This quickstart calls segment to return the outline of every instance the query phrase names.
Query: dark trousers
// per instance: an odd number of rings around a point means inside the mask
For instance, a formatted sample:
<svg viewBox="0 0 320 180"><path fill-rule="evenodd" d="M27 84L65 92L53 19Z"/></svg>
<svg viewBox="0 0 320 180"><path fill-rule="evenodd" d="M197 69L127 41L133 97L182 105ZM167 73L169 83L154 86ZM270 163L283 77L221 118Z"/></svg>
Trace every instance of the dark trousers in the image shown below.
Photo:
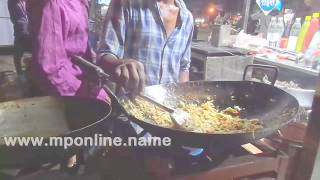
<svg viewBox="0 0 320 180"><path fill-rule="evenodd" d="M31 52L32 48L32 43L29 36L25 35L21 36L16 36L14 40L14 62L15 68L17 73L20 74L22 73L22 58L24 53L27 52Z"/></svg>

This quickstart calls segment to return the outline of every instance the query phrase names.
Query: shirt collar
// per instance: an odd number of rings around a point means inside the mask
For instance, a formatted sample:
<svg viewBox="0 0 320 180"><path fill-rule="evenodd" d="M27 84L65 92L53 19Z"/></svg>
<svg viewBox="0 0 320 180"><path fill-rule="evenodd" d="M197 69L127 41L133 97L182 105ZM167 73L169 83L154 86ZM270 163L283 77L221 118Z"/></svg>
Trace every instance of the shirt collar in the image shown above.
<svg viewBox="0 0 320 180"><path fill-rule="evenodd" d="M178 28L180 29L186 21L186 20L188 16L187 11L188 13L187 8L184 2L182 1L184 0L175 0L175 2L179 9L179 16L180 20L178 20ZM149 7L153 7L155 10L159 11L159 9L157 5L157 0L147 0L149 5ZM157 13L160 14L160 13L161 12ZM160 18L161 20L161 17Z"/></svg>

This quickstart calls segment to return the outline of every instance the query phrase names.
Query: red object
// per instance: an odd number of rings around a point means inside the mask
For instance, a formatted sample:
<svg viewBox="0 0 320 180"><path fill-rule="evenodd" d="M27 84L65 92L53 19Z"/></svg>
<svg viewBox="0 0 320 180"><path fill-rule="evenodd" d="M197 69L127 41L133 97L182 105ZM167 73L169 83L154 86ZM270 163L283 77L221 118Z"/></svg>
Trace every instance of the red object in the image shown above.
<svg viewBox="0 0 320 180"><path fill-rule="evenodd" d="M282 38L280 44L280 48L286 49L288 45L288 38Z"/></svg>
<svg viewBox="0 0 320 180"><path fill-rule="evenodd" d="M305 52L308 48L310 43L311 43L313 37L318 30L319 32L320 27L320 23L319 18L315 18L315 17L311 20L311 24L309 28L305 37L304 43L304 47L303 51Z"/></svg>
<svg viewBox="0 0 320 180"><path fill-rule="evenodd" d="M237 111L232 114L235 116L240 116L240 112L238 111Z"/></svg>

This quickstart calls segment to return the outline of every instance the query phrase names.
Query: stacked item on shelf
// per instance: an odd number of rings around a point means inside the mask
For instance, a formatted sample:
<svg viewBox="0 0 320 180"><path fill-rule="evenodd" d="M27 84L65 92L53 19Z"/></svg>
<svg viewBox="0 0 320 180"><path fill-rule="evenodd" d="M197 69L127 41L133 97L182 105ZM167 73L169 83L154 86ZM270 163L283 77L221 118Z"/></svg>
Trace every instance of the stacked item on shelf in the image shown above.
<svg viewBox="0 0 320 180"><path fill-rule="evenodd" d="M286 26L282 17L272 17L271 23L269 25L267 39L268 43L268 47L274 51L273 53L277 52L278 55L270 56L274 58L283 59L281 54L291 54L291 55L295 53L304 55L303 61L305 67L309 68L318 69L318 64L320 64L320 13L313 13L312 16L306 16L303 24L301 27L301 18L296 18L290 29L289 25ZM296 58L297 62L301 59L300 58ZM287 53L291 51L293 53Z"/></svg>

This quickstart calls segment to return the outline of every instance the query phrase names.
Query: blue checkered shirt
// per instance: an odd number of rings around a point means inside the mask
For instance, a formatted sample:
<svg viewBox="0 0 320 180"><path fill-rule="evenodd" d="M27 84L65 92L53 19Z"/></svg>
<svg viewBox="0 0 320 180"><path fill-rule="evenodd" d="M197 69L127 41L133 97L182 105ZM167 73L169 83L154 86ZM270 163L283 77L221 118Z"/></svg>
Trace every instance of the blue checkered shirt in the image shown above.
<svg viewBox="0 0 320 180"><path fill-rule="evenodd" d="M179 76L181 72L188 71L190 66L191 52L191 47L193 28L193 19L192 15L182 0L176 0L176 4L180 10L177 27L168 38L161 18L159 8L156 0L112 0L105 19L104 25L102 42L100 42L100 51L101 55L106 54L111 54L120 59L134 59L139 61L144 65L147 78L146 85L152 85L168 83L179 82Z"/></svg>

